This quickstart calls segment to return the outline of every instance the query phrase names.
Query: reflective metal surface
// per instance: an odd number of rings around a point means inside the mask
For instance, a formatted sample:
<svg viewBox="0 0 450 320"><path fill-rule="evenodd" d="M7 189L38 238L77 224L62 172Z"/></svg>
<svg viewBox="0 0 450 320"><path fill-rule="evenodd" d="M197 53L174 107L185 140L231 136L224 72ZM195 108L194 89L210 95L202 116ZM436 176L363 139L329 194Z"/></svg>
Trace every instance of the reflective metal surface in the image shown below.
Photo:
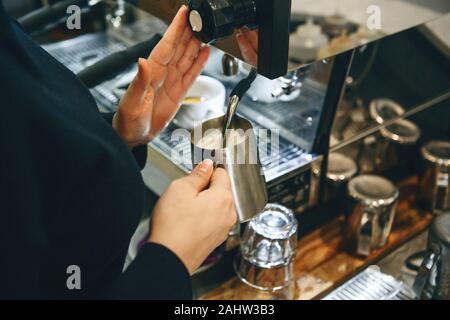
<svg viewBox="0 0 450 320"><path fill-rule="evenodd" d="M431 224L429 233L428 244L428 250L420 268L414 286L414 291L419 298L426 299L439 299L450 300L450 213L445 213L435 217Z"/></svg>
<svg viewBox="0 0 450 320"><path fill-rule="evenodd" d="M383 137L382 133L389 133L386 127L391 127L396 122L402 119L413 121L420 130L422 139L439 139L439 137L427 137L434 129L432 123L444 123L437 114L428 121L416 121L424 116L420 113L429 108L445 104L450 96L450 79L447 71L449 61L447 51L430 37L423 27L417 27L357 49L350 74L346 82L346 92L337 111L330 145L333 151L343 152L352 157L358 164L362 173L378 173L406 162L400 160L405 156L417 158L415 144L410 148ZM443 18L435 22L442 21L450 29L450 20ZM439 59L431 59L426 52L434 52ZM391 156L386 157L385 147L392 150ZM416 138L418 134L414 134L410 137ZM444 105L442 113L446 114ZM408 91L405 87L414 88ZM420 42L424 44L415 46Z"/></svg>
<svg viewBox="0 0 450 320"><path fill-rule="evenodd" d="M402 119L397 121L393 124L382 128L380 131L381 136L387 140L401 145L410 145L416 143L420 137L420 130L417 125L410 121Z"/></svg>
<svg viewBox="0 0 450 320"><path fill-rule="evenodd" d="M374 152L375 156L373 157L374 163L372 164L374 172L380 173L391 168L394 165L400 163L406 159L410 158L413 151L421 135L421 131L415 123L408 120L402 119L380 129L379 135L375 137L376 141L376 145L374 148Z"/></svg>
<svg viewBox="0 0 450 320"><path fill-rule="evenodd" d="M326 194L325 199L329 201L335 199L341 200L345 198L347 189L347 185L350 180L358 173L358 169L357 165L354 160L348 157L343 154L337 153L330 153L328 159L328 164L326 176Z"/></svg>
<svg viewBox="0 0 450 320"><path fill-rule="evenodd" d="M379 248L385 245L391 230L392 225L395 215L399 193L398 189L388 179L373 175L362 175L350 180L348 187L348 193L351 199L351 203L350 210L347 217L347 236L349 241L349 245L355 254L366 256L370 255L373 249Z"/></svg>
<svg viewBox="0 0 450 320"><path fill-rule="evenodd" d="M414 296L409 288L400 281L389 275L382 273L378 266L370 266L353 278L345 283L343 285L326 296L323 300L412 300Z"/></svg>
<svg viewBox="0 0 450 320"><path fill-rule="evenodd" d="M347 182L357 174L358 169L356 163L350 158L342 154L336 153L331 153L329 156L328 162L327 179L333 182L338 183L343 183Z"/></svg>
<svg viewBox="0 0 450 320"><path fill-rule="evenodd" d="M370 0L343 0L339 1L321 0L293 0L291 20L295 20L303 16L314 17L318 25L322 26L322 30L331 39L326 46L318 50L316 59L320 59L382 38L435 19L450 12L450 2L443 0L385 0L374 2Z"/></svg>
<svg viewBox="0 0 450 320"><path fill-rule="evenodd" d="M405 112L404 108L396 102L390 99L384 98L378 98L371 101L369 107L370 116L376 123L381 124L387 121L398 117L404 114Z"/></svg>
<svg viewBox="0 0 450 320"><path fill-rule="evenodd" d="M228 131L226 140L228 142L224 148L221 134L224 121L224 116L209 120L194 128L191 134L192 163L194 165L208 158L212 160L227 171L230 178L234 201L239 220L241 222L245 222L251 219L264 209L268 201L268 194L263 170L259 159L259 155L255 137L251 123L241 117L235 116L232 121ZM207 146L200 144L209 133L214 133L214 130L218 132L220 140L218 145L219 147ZM230 137L233 132L242 132L241 140L233 141Z"/></svg>
<svg viewBox="0 0 450 320"><path fill-rule="evenodd" d="M286 71L296 69L302 65L323 59L369 43L382 38L431 21L450 13L450 2L446 0L380 0L375 3L370 0L284 0L275 4L290 7L290 20L289 27L284 29L290 33L289 56L289 65ZM258 65L257 58L262 56L264 50L268 50L267 46L261 46L261 41L274 36L269 34L272 30L258 30L258 24L264 25L263 19L272 19L270 11L282 16L283 12L266 10L265 5L271 6L272 2L240 0L228 0L219 2L215 0L195 0L195 6L211 6L214 10L210 9L199 13L198 9L191 12L192 28L200 31L205 28L205 21L212 21L209 32L210 37L204 40L208 42L216 37L215 45L230 54L253 65ZM188 0L157 1L153 0L140 0L140 6L146 10L168 21L172 18L179 6ZM257 12L264 12L264 17L256 15L256 24L250 13L253 6ZM443 30L438 27L432 30ZM283 47L278 49L283 52Z"/></svg>
<svg viewBox="0 0 450 320"><path fill-rule="evenodd" d="M434 213L438 214L450 209L450 141L432 141L422 147L421 151L426 167L421 177L421 199L428 209L431 209Z"/></svg>

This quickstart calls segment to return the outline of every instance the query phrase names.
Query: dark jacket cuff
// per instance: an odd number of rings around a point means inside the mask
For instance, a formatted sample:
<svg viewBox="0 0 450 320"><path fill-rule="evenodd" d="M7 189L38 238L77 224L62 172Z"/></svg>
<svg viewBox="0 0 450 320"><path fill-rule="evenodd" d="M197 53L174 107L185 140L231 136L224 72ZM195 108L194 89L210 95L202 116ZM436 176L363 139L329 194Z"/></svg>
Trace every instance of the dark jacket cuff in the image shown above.
<svg viewBox="0 0 450 320"><path fill-rule="evenodd" d="M126 284L134 284L123 289L122 296L133 299L156 299L179 300L188 300L192 299L192 285L190 275L186 267L176 254L167 248L161 245L153 243L147 243L141 249L137 257L125 272Z"/></svg>
<svg viewBox="0 0 450 320"><path fill-rule="evenodd" d="M147 159L148 146L147 145L143 145L134 148L131 150L139 167L141 170L145 167ZM101 113L101 114L106 121L112 126L112 123L115 112L110 112L112 113Z"/></svg>

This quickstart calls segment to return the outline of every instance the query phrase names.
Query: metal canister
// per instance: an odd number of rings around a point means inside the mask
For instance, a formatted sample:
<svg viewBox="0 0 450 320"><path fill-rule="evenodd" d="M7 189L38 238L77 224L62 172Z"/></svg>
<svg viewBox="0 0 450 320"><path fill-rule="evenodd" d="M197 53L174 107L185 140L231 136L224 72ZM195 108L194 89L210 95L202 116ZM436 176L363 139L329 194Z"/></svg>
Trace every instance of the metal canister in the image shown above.
<svg viewBox="0 0 450 320"><path fill-rule="evenodd" d="M231 77L231 76L235 76L238 74L239 70L239 60L236 58L230 55L225 53L222 58L221 63L222 61L222 69L223 75Z"/></svg>
<svg viewBox="0 0 450 320"><path fill-rule="evenodd" d="M218 133L220 139L223 139L222 132L224 117L211 119L194 128L191 134L191 148L192 162L194 166L200 162L207 158L213 160L216 165L224 168L227 172L229 176L236 210L240 222L247 222L263 210L268 201L268 195L264 173L260 161L256 138L254 134L252 124L247 120L238 116L233 117L233 120L230 126L230 132L240 132L242 139L238 141L228 137L225 148L221 140L217 145L207 147L200 144L201 142L209 133Z"/></svg>
<svg viewBox="0 0 450 320"><path fill-rule="evenodd" d="M390 181L380 176L372 175L361 175L351 180L348 185L348 192L351 203L347 217L347 234L348 243L354 253L358 255L368 256L374 249L382 247L386 244L388 237L390 233L395 215L399 194L398 188Z"/></svg>
<svg viewBox="0 0 450 320"><path fill-rule="evenodd" d="M450 141L432 141L421 147L421 153L425 163L425 168L421 177L421 189L420 198L427 208L433 211L433 213L438 214L450 209Z"/></svg>
<svg viewBox="0 0 450 320"><path fill-rule="evenodd" d="M378 172L388 169L391 166L399 163L412 149L412 148L417 142L421 134L420 130L416 124L408 120L401 119L387 126L380 129L381 140L377 143L376 168Z"/></svg>
<svg viewBox="0 0 450 320"><path fill-rule="evenodd" d="M372 100L369 106L369 113L371 117L376 123L381 124L388 120L396 118L404 114L405 112L404 108L399 104L391 99L383 98L378 98L373 100Z"/></svg>
<svg viewBox="0 0 450 320"><path fill-rule="evenodd" d="M450 300L450 213L444 213L434 218L430 226L428 241L428 246L426 254L420 268L415 282L413 288L417 297L423 299L441 299Z"/></svg>
<svg viewBox="0 0 450 320"><path fill-rule="evenodd" d="M330 153L328 160L327 172L326 176L327 180L326 191L326 200L330 200L340 198L344 198L346 194L346 190L348 182L357 174L358 170L356 163L351 158L344 155L340 153Z"/></svg>

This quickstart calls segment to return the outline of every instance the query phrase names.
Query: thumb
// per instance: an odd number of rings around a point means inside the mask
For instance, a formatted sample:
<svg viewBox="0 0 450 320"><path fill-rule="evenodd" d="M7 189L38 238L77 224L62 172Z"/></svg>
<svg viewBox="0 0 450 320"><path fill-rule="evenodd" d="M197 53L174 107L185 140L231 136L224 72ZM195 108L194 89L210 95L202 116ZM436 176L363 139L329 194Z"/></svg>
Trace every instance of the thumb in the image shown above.
<svg viewBox="0 0 450 320"><path fill-rule="evenodd" d="M213 173L213 161L209 159L206 159L197 166L190 175L185 178L193 185L195 190L199 193L206 189L209 186L211 177Z"/></svg>

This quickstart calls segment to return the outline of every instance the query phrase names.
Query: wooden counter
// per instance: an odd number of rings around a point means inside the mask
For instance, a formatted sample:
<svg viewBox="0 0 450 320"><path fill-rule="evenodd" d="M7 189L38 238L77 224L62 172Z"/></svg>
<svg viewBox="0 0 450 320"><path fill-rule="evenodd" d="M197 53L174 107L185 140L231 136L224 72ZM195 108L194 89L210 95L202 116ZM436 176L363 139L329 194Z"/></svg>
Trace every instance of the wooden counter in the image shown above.
<svg viewBox="0 0 450 320"><path fill-rule="evenodd" d="M374 264L389 253L426 229L432 218L431 214L420 210L413 205L416 201L417 187L417 177L412 177L399 184L400 194L399 204L392 231L387 244L384 248L375 251L367 258L356 257L346 251L343 234L345 223L344 217L340 217L327 225L311 233L299 240L294 266L295 280L289 297L297 300L314 299L320 298L347 280L367 266ZM215 289L200 297L200 299L215 299L219 300L228 299L244 299L248 300L255 299L272 299L271 295L254 289L244 284L238 278L233 278Z"/></svg>

